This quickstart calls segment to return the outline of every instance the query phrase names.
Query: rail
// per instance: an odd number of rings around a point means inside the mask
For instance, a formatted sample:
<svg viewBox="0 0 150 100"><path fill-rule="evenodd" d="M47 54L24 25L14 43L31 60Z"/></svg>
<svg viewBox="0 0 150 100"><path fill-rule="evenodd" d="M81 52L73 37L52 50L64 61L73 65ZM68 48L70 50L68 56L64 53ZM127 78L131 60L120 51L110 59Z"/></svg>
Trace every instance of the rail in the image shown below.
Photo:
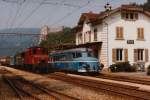
<svg viewBox="0 0 150 100"><path fill-rule="evenodd" d="M131 86L119 84L117 83L112 83L103 81L88 79L76 77L65 75L67 74L62 75L64 74L60 74L56 73L58 74L54 74L47 77L51 78L64 81L67 82L77 85L88 88L93 89L97 91L101 91L109 93L116 95L127 97L133 98L136 99L149 100L150 96L150 92L146 91L139 90L138 87Z"/></svg>

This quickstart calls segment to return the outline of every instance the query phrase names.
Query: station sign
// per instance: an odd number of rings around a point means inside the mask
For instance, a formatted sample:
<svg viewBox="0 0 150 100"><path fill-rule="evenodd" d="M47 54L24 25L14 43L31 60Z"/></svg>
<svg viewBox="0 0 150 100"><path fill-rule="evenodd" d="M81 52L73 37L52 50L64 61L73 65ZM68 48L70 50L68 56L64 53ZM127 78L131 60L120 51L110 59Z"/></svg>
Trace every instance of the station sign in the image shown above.
<svg viewBox="0 0 150 100"><path fill-rule="evenodd" d="M127 44L134 44L134 40L127 40Z"/></svg>

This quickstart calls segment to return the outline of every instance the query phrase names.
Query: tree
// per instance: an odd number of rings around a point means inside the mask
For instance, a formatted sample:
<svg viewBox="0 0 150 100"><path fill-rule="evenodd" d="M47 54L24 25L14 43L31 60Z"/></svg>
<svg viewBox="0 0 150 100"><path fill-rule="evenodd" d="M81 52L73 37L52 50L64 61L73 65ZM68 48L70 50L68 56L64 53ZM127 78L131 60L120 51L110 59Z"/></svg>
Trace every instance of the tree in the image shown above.
<svg viewBox="0 0 150 100"><path fill-rule="evenodd" d="M64 31L59 32L49 33L47 37L47 40L42 41L40 45L44 47L46 47L50 50L54 50L58 48L56 47L58 47L65 44L74 44L75 42L75 35L72 30L72 29L67 27L62 30Z"/></svg>
<svg viewBox="0 0 150 100"><path fill-rule="evenodd" d="M144 9L150 11L150 0L146 0L148 1L144 4L142 6Z"/></svg>

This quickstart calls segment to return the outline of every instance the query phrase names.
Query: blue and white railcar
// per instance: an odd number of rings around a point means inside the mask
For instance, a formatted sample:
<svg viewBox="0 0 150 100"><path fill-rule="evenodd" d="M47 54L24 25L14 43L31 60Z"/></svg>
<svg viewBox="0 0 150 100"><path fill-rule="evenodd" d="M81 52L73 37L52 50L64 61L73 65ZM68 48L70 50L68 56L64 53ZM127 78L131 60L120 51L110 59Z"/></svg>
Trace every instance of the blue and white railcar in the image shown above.
<svg viewBox="0 0 150 100"><path fill-rule="evenodd" d="M73 49L56 52L53 52L49 54L50 59L49 63L49 67L54 70L58 71L62 71L77 72L88 72L97 73L101 71L103 67L103 65L99 63L98 59L96 58L92 55L92 51L91 49L83 48L75 48L77 49Z"/></svg>

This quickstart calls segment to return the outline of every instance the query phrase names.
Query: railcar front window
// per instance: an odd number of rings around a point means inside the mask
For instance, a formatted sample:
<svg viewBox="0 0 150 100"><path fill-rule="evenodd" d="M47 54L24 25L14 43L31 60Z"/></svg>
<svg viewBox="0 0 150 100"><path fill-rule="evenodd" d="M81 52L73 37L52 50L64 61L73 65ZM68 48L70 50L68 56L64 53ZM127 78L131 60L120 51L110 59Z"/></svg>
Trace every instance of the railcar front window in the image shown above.
<svg viewBox="0 0 150 100"><path fill-rule="evenodd" d="M94 56L92 52L88 52L88 57L94 57Z"/></svg>
<svg viewBox="0 0 150 100"><path fill-rule="evenodd" d="M36 49L33 49L32 52L32 54L36 54Z"/></svg>
<svg viewBox="0 0 150 100"><path fill-rule="evenodd" d="M82 57L82 54L80 53L72 53L73 58L77 58Z"/></svg>
<svg viewBox="0 0 150 100"><path fill-rule="evenodd" d="M48 52L48 50L43 48L42 50L42 54L47 54Z"/></svg>
<svg viewBox="0 0 150 100"><path fill-rule="evenodd" d="M79 58L77 57L82 57L81 53L76 53L76 57Z"/></svg>

